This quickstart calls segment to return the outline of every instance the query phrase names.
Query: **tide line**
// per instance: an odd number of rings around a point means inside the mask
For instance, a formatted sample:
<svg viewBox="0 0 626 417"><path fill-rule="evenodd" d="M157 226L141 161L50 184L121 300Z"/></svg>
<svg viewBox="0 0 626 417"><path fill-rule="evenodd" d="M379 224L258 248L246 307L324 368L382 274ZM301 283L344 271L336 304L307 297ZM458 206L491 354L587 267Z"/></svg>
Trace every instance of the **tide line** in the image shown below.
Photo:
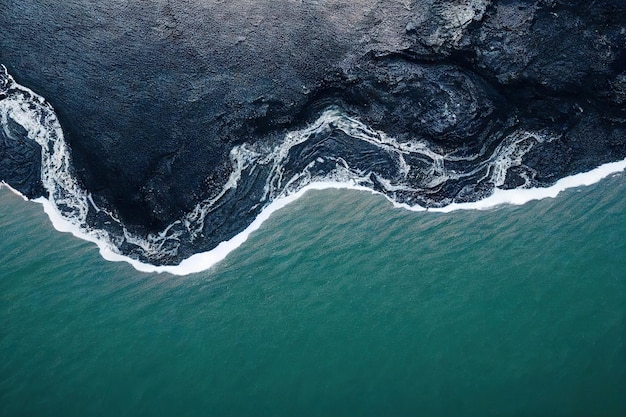
<svg viewBox="0 0 626 417"><path fill-rule="evenodd" d="M274 213L300 198L309 190L346 189L368 192L381 195L391 201L394 207L415 211L427 211L427 209L418 205L412 206L395 202L388 197L369 188L350 183L328 182L313 182L293 194L275 200L266 207L245 230L209 251L196 254L182 261L179 265L167 266L159 266L147 264L115 252L107 242L81 230L79 226L64 218L46 198L39 198L33 201L42 204L45 211L57 231L70 233L76 237L96 244L102 257L106 260L116 262L127 262L140 272L153 273L167 273L180 276L201 272L209 269L224 259L232 252L238 248ZM463 203L455 203L439 208L429 208L430 212L448 213L459 210L485 210L504 205L521 205L531 201L555 197L560 193L568 189L592 185L609 176L626 171L626 159L620 161L604 164L590 171L563 178L550 187L525 189L495 190L493 194L486 198L475 202ZM7 184L1 182L0 186L6 187L23 198L25 197Z"/></svg>

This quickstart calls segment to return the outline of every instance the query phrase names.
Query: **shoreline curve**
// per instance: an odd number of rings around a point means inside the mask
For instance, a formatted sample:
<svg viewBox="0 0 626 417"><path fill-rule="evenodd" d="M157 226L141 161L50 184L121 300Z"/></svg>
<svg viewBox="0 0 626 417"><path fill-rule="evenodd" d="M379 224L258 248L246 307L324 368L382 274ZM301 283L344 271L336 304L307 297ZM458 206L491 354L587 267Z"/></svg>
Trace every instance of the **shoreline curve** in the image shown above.
<svg viewBox="0 0 626 417"><path fill-rule="evenodd" d="M265 208L261 212L247 228L230 239L222 242L213 249L190 256L177 265L153 265L116 253L107 243L85 232L62 216L48 199L41 197L34 200L29 200L16 190L4 182L0 182L0 188L5 187L25 200L40 203L55 229L60 232L70 233L77 238L96 244L103 259L113 262L126 262L138 271L145 273L167 273L179 276L183 276L206 271L225 259L229 254L244 244L252 233L257 230L274 213L300 198L309 190L344 189L363 191L382 196L392 203L392 207L417 212L449 213L461 210L486 210L505 205L522 205L531 201L557 197L563 191L574 188L592 185L611 175L626 171L626 159L604 164L592 170L563 178L551 186L535 188L505 190L496 188L490 196L478 201L465 203L453 203L443 207L427 209L418 205L412 206L396 202L384 194L369 188L348 183L332 182L314 182L294 193L275 200Z"/></svg>

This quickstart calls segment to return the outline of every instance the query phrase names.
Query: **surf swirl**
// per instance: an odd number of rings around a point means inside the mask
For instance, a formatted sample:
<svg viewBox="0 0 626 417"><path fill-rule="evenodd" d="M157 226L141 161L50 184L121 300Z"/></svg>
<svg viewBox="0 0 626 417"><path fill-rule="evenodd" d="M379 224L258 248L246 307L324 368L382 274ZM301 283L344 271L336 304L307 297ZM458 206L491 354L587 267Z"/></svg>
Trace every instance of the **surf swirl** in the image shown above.
<svg viewBox="0 0 626 417"><path fill-rule="evenodd" d="M46 198L58 214L85 234L103 244L113 252L151 265L174 265L199 252L215 249L223 242L238 236L274 202L300 193L315 184L370 190L384 195L397 204L411 209L443 207L486 198L498 188L507 188L507 177L513 172L518 179L517 188L528 189L535 185L533 170L523 165L523 157L538 144L554 141L559 136L546 130L533 131L514 129L502 137L493 137L476 153L461 150L448 153L423 139L400 140L372 128L336 106L330 106L305 128L288 132L279 143L246 143L233 147L230 153L231 175L217 192L197 204L192 210L160 232L141 234L130 230L120 221L113 208L98 206L90 194L80 183L73 170L71 151L64 138L63 131L52 106L42 97L15 82L3 66L0 75L0 118L7 140L13 140L13 149L21 146L10 132L10 125L20 125L27 134L27 140L36 142L41 148L41 182L46 192Z"/></svg>

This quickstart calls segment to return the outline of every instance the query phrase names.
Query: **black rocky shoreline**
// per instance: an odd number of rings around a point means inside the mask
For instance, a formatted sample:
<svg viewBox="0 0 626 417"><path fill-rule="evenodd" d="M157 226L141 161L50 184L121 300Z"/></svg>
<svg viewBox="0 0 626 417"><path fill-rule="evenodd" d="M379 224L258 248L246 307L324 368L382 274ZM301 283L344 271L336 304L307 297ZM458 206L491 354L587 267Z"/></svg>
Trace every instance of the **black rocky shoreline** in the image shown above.
<svg viewBox="0 0 626 417"><path fill-rule="evenodd" d="M193 211L199 203L218 195L233 174L232 149L247 145L278 146L288 133L304 129L333 107L403 144L422 140L437 154L453 156L454 171L475 173L428 187L428 171L420 171L421 155L408 160L414 171L400 179L411 192L390 192L382 180L399 183L398 168L390 163L389 150L354 141L336 129L291 149L284 171L296 175L316 160L345 161L369 177L367 185L401 202L431 206L482 199L493 189L551 185L560 178L626 157L626 4L622 1L533 1L435 0L380 2L375 1L261 2L234 1L230 6L194 1L179 7L162 0L147 6L104 4L90 0L44 1L36 7L22 1L0 5L0 60L17 81L45 97L53 105L72 153L74 174L97 206L105 208L137 237L158 234ZM270 166L247 170L235 190L229 190L204 222L200 238L182 230L175 250L164 256L148 255L126 239L117 246L123 253L152 264L175 264L194 253L209 250L246 228L272 196L262 194ZM47 195L40 179L41 147L31 141L23 127L9 120L0 128L0 179L30 198ZM506 138L519 132L531 132L551 139L533 142L498 185L481 166ZM90 215L91 227L107 228L111 218ZM3 79L0 73L0 100L7 98ZM335 169L321 164L320 172Z"/></svg>

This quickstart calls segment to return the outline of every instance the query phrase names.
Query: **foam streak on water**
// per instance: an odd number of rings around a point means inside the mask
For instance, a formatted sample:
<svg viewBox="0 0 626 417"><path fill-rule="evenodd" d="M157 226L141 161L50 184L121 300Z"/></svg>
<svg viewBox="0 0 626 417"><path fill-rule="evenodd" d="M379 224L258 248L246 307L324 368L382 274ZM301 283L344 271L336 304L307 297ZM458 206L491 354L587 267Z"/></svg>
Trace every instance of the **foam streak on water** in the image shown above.
<svg viewBox="0 0 626 417"><path fill-rule="evenodd" d="M37 142L42 148L42 182L48 193L48 197L35 200L43 205L55 228L97 244L103 257L108 260L128 262L140 271L169 273L183 275L208 269L241 245L274 212L294 201L310 189L343 188L369 191L385 195L395 206L417 211L427 210L417 202L428 201L425 196L429 191L449 182L470 179L476 184L487 183L496 188L491 195L478 201L460 203L449 197L433 202L431 211L448 212L461 209L485 209L504 204L522 204L531 200L555 196L565 189L594 183L607 176L626 169L626 160L604 165L589 172L565 178L548 188L530 188L531 178L527 176L523 187L513 190L502 190L509 168L522 166L522 158L533 146L557 138L547 132L516 131L501 140L490 154L486 148L477 155L446 155L422 139L400 142L346 114L339 108L329 108L307 128L287 133L280 144L255 143L238 146L231 150L232 172L219 193L201 202L190 212L159 233L137 236L127 230L114 214L96 206L88 192L81 188L73 172L70 150L64 139L62 130L53 109L42 97L16 83L2 66L5 99L0 100L0 121L5 127L10 119L27 129L29 139ZM250 178L259 178L262 195L250 210L258 214L246 229L219 244L212 250L194 255L175 266L155 266L121 254L119 247L131 247L146 259L158 260L176 256L181 241L197 242L207 231L205 222L224 201L243 192L238 186ZM89 225L89 218L95 214L104 215L117 227L106 230ZM338 152L333 149L363 149L352 154ZM327 150L324 145L331 140L336 146Z"/></svg>

